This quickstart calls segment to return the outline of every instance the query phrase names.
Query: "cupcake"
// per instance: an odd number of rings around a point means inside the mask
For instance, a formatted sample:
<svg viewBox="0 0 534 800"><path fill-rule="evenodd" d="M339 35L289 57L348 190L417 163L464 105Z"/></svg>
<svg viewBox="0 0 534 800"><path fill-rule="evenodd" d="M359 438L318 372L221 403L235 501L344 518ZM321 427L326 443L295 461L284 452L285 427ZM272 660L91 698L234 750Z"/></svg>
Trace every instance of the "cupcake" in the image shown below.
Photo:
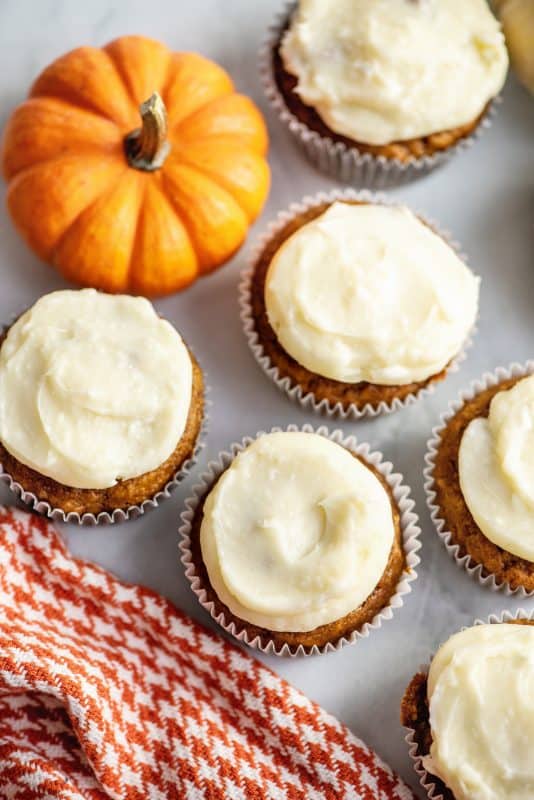
<svg viewBox="0 0 534 800"><path fill-rule="evenodd" d="M251 268L244 274L241 289L242 318L249 344L262 368L289 395L316 410L356 417L390 411L412 402L418 394L443 378L463 352L477 318L479 281L443 237L405 207L389 205L370 195L348 192L316 197L284 214L257 251Z"/></svg>
<svg viewBox="0 0 534 800"><path fill-rule="evenodd" d="M3 476L30 503L53 516L95 522L100 515L123 519L131 509L141 513L144 503L154 504L154 499L170 485L193 456L203 417L203 380L201 370L176 330L158 315L146 298L105 295L91 289L76 291L60 291L44 296L3 333L0 349L0 460Z"/></svg>
<svg viewBox="0 0 534 800"><path fill-rule="evenodd" d="M322 168L344 180L389 182L422 174L441 162L468 141L486 118L492 101L499 93L506 78L508 60L503 33L485 0L298 0L274 27L262 55L262 74L269 99L309 156Z"/></svg>
<svg viewBox="0 0 534 800"><path fill-rule="evenodd" d="M367 633L370 627L389 617L415 575L418 530L406 487L400 487L400 476L391 476L389 466L365 446L356 447L353 439L344 441L339 431L328 438L326 428L316 433L308 426L302 430L272 431L234 447L233 455L225 454L196 490L195 497L188 502L181 529L183 558L188 578L201 603L224 628L244 642L278 654L306 654L332 649Z"/></svg>
<svg viewBox="0 0 534 800"><path fill-rule="evenodd" d="M401 705L401 722L409 731L408 739L417 772L429 798L448 800L525 800L534 794L534 761L531 754L534 734L534 621L525 617L509 622L476 625L452 636L438 651L431 663L429 670L416 675L407 689Z"/></svg>
<svg viewBox="0 0 534 800"><path fill-rule="evenodd" d="M501 370L477 383L445 416L440 427L436 429L428 447L426 478L427 497L433 519L449 551L455 559L483 582L508 591L534 592L534 374L534 363L523 367L516 366L507 371Z"/></svg>

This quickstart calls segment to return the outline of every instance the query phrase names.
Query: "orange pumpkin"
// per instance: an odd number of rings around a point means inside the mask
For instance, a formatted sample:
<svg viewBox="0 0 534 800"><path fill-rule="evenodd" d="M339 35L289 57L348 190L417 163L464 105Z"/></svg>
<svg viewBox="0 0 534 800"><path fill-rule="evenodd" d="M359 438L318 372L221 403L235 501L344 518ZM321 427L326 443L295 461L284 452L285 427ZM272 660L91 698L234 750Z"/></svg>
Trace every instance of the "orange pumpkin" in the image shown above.
<svg viewBox="0 0 534 800"><path fill-rule="evenodd" d="M102 49L81 47L54 61L36 80L28 100L15 110L4 133L2 158L4 174L8 183L7 203L14 222L27 242L41 258L51 263L70 281L108 291L160 295L179 290L229 259L245 240L249 225L259 213L269 190L269 170L265 157L268 141L263 117L249 98L237 93L228 74L213 62L194 53L172 53L162 44L143 37L129 36L117 39Z"/></svg>

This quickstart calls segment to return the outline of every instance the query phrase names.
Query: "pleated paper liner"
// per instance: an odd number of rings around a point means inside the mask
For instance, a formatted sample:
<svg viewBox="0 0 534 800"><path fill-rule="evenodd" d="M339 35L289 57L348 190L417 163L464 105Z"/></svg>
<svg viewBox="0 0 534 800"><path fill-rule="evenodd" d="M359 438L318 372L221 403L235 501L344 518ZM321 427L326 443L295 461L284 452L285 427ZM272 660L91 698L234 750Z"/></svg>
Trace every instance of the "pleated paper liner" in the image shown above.
<svg viewBox="0 0 534 800"><path fill-rule="evenodd" d="M282 376L265 351L257 331L252 305L252 290L253 278L257 262L269 242L293 219L306 213L309 209L338 201L348 201L395 206L400 204L392 201L384 194L350 189L338 189L328 192L321 192L291 204L288 209L280 211L257 242L252 251L248 266L242 271L239 286L240 315L245 336L256 361L267 376L291 399L306 409L330 418L357 419L392 413L412 404L419 398L431 395L439 381L433 381L401 399L395 398L390 402L381 401L378 405L365 404L362 408L353 403L332 402L325 399L320 400L311 392L307 392L289 376ZM441 229L435 221L415 210L418 218L426 224L452 248L464 264L468 265L468 258L448 231ZM464 359L476 332L476 323L465 341L462 348L445 369L447 374L456 372Z"/></svg>
<svg viewBox="0 0 534 800"><path fill-rule="evenodd" d="M412 159L407 162L360 152L356 146L352 147L342 142L337 142L313 130L298 119L289 109L277 85L273 70L273 52L278 45L289 18L296 7L296 2L290 2L276 17L259 52L259 71L265 93L272 107L299 147L317 168L334 178L358 186L366 186L380 189L404 184L427 174L444 164L459 153L470 148L483 132L490 127L501 99L500 95L492 100L482 119L471 133L444 150Z"/></svg>
<svg viewBox="0 0 534 800"><path fill-rule="evenodd" d="M269 654L284 656L306 656L336 651L347 645L367 637L393 617L394 611L402 606L404 596L411 591L411 585L418 575L416 569L420 561L418 552L420 548L418 518L414 511L414 503L408 486L404 484L402 475L393 471L393 465L385 460L381 452L371 450L367 443L358 443L354 436L345 437L341 430L330 432L324 425L316 429L307 424L301 427L290 425L284 430L316 433L350 450L379 471L389 486L400 513L402 539L406 560L406 565L394 592L387 604L371 621L349 635L321 646L291 646L286 643L279 647L271 640L262 643L259 636L252 637L244 624L240 625L226 618L224 611L217 613L214 602L209 600L202 579L198 574L191 548L192 525L198 506L236 456L264 432L258 432L255 437L246 437L239 442L235 442L225 451L221 452L215 460L211 461L185 504L185 509L181 516L180 537L181 560L192 589L200 604L226 632L250 647ZM270 432L276 432L283 429L274 427Z"/></svg>
<svg viewBox="0 0 534 800"><path fill-rule="evenodd" d="M418 747L413 729L405 728L407 732L405 736L405 740L408 746L410 759L412 760L414 770L418 777L420 785L424 789L429 800L444 800L443 794L438 788L436 782L436 778L423 767L423 758L425 754L418 754ZM517 620L534 620L534 610L529 612L523 609L519 609L514 613L510 612L506 610L499 614L492 614L485 620L478 619L474 621L473 625L488 624L498 624L507 623ZM428 674L431 662L435 654L431 656L429 663L424 665L419 668L418 672Z"/></svg>
<svg viewBox="0 0 534 800"><path fill-rule="evenodd" d="M515 377L526 376L534 373L534 361L529 361L524 364L513 363L507 367L498 367L494 372L486 373L479 379L472 382L467 390L462 391L457 399L449 403L448 408L441 416L439 424L433 428L431 437L427 441L425 458L424 485L427 505L437 533L448 553L460 568L464 569L472 579L482 586L496 592L501 591L507 596L516 595L522 598L534 596L534 591L527 591L522 585L512 588L508 582L500 581L481 564L475 562L469 554L462 555L460 545L456 544L452 533L448 528L441 509L437 504L434 478L435 462L441 440L441 435L452 419L465 404L487 389Z"/></svg>

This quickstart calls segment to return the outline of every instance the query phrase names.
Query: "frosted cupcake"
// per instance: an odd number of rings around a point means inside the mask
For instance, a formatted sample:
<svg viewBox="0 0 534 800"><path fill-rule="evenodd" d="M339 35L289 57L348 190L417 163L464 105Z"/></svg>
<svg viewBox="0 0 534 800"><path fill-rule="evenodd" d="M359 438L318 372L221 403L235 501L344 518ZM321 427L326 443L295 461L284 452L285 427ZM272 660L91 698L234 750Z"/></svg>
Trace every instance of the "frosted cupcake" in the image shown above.
<svg viewBox="0 0 534 800"><path fill-rule="evenodd" d="M405 490L399 488L400 476L393 480L377 455L351 450L319 433L293 430L260 434L202 486L197 499L183 517L187 524L182 528L184 559L192 585L201 602L224 627L242 640L276 652L315 651L347 639L379 617L399 592L408 591L402 580L417 564L415 539L418 533Z"/></svg>
<svg viewBox="0 0 534 800"><path fill-rule="evenodd" d="M534 375L509 374L485 382L446 417L442 427L436 431L429 448L426 488L433 517L448 548L458 561L466 560L470 571L477 569L481 576L492 577L496 586L534 592Z"/></svg>
<svg viewBox="0 0 534 800"><path fill-rule="evenodd" d="M0 462L5 474L38 504L43 502L67 515L97 515L140 506L161 492L193 454L201 426L203 414L203 374L175 328L160 318L145 298L107 295L88 289L79 291L59 291L43 297L5 332L0 349Z"/></svg>
<svg viewBox="0 0 534 800"><path fill-rule="evenodd" d="M284 218L264 244L242 286L242 315L249 343L267 373L293 396L319 409L354 416L389 411L414 400L418 393L445 377L449 366L463 350L477 318L479 282L452 248L437 232L406 208L356 200L326 201L319 199Z"/></svg>
<svg viewBox="0 0 534 800"><path fill-rule="evenodd" d="M293 133L318 165L348 180L365 177L365 166L372 162L378 174L396 166L399 176L412 164L414 175L440 162L479 127L505 80L509 60L500 26L484 0L301 0L277 29L265 55L263 71L269 95Z"/></svg>
<svg viewBox="0 0 534 800"><path fill-rule="evenodd" d="M414 745L412 756L429 797L448 800L492 800L499 797L508 800L526 800L534 794L534 761L531 756L534 737L534 629L532 621L526 619L508 623L476 625L453 636L439 649L430 666L429 672L416 674L405 694L401 709L401 721L411 732Z"/></svg>

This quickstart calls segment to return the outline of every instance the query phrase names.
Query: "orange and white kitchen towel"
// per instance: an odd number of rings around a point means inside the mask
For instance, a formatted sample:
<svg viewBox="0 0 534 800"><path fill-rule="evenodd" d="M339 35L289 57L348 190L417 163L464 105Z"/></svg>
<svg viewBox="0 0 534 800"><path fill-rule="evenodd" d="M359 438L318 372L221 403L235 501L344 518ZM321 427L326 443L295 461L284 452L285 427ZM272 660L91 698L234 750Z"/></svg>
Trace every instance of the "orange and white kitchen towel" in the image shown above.
<svg viewBox="0 0 534 800"><path fill-rule="evenodd" d="M34 515L0 506L0 797L4 800L211 800L315 800L348 798L412 800L413 794L372 751L341 724L268 669L220 637L199 626L151 590L124 584L97 566L71 558L54 526Z"/></svg>

